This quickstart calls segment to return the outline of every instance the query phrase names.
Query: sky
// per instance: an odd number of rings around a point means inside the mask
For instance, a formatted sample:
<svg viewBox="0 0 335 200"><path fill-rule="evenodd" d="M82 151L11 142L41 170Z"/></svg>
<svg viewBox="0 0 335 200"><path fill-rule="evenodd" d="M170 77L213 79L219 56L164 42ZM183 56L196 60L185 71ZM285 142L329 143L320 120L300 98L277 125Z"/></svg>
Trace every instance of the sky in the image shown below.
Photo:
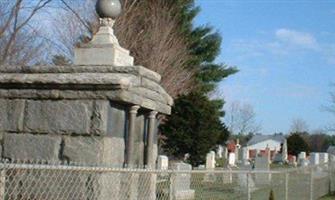
<svg viewBox="0 0 335 200"><path fill-rule="evenodd" d="M330 85L335 82L335 0L313 0L307 1L299 0L291 1L285 0L279 1L271 0L267 1L257 0L196 0L196 4L201 7L201 11L196 20L196 25L210 25L222 35L223 39L220 56L217 58L217 62L223 63L233 66L237 66L240 72L223 81L219 86L219 90L224 96L226 103L225 109L234 101L253 105L258 121L261 125L263 134L271 134L275 132L288 133L293 119L302 119L306 121L310 130L321 129L335 121L332 115L324 111L323 107L330 102L330 91L335 88Z"/></svg>

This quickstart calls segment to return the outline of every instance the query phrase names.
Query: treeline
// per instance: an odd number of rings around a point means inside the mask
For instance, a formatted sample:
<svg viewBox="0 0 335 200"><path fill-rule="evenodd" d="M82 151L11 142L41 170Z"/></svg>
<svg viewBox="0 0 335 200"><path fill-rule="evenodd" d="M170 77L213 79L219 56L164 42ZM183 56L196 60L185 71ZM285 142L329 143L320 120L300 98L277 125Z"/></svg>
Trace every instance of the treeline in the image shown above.
<svg viewBox="0 0 335 200"><path fill-rule="evenodd" d="M288 142L289 152L291 151L293 155L294 154L299 151L312 152L326 152L329 146L335 146L335 135L331 135L324 133L320 132L311 134L307 132L297 132L299 133L294 133L290 134L288 138Z"/></svg>

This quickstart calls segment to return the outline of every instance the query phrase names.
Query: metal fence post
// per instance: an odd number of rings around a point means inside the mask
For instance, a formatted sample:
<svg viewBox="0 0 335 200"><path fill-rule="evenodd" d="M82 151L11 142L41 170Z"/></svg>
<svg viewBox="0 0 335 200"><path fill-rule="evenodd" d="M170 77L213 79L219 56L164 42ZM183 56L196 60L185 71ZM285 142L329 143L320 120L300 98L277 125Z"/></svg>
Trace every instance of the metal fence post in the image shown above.
<svg viewBox="0 0 335 200"><path fill-rule="evenodd" d="M328 164L328 168L329 184L329 193L332 194L333 192L333 185L334 187L333 183L334 185L333 181L334 179L333 175L334 177L334 171L333 164L329 159Z"/></svg>
<svg viewBox="0 0 335 200"><path fill-rule="evenodd" d="M5 198L5 193L6 177L6 171L5 169L1 169L0 174L0 200L4 200Z"/></svg>
<svg viewBox="0 0 335 200"><path fill-rule="evenodd" d="M175 174L173 173L171 173L169 183L170 181L169 188L169 200L174 200L175 192Z"/></svg>
<svg viewBox="0 0 335 200"><path fill-rule="evenodd" d="M313 195L314 197L314 190L313 192L314 188L313 181L314 183L313 179L313 175L314 171L313 168L310 168L311 172L310 170L310 200L313 200L314 199Z"/></svg>
<svg viewBox="0 0 335 200"><path fill-rule="evenodd" d="M289 180L289 173L287 170L285 173L285 200L288 200L288 194Z"/></svg>
<svg viewBox="0 0 335 200"><path fill-rule="evenodd" d="M251 200L251 195L250 180L249 181L250 177L251 179L250 174L248 171L246 175L247 177L247 200Z"/></svg>

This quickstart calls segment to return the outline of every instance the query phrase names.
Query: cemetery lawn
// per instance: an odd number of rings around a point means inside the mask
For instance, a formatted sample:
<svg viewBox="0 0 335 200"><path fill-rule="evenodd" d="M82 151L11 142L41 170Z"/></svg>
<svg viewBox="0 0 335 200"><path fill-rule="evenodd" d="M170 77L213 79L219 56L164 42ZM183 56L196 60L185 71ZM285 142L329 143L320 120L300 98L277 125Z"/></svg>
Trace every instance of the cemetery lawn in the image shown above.
<svg viewBox="0 0 335 200"><path fill-rule="evenodd" d="M272 170L285 169L294 168L294 167L287 164L271 164L270 167Z"/></svg>
<svg viewBox="0 0 335 200"><path fill-rule="evenodd" d="M334 200L335 198L335 196L327 196L325 197L324 197L318 200Z"/></svg>

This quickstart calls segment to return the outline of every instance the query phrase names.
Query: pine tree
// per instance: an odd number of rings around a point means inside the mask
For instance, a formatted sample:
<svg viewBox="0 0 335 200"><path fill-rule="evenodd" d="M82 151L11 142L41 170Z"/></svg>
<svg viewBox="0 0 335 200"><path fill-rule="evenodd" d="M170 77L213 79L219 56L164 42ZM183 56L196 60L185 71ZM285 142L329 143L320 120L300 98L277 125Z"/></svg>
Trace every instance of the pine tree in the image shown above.
<svg viewBox="0 0 335 200"><path fill-rule="evenodd" d="M301 152L305 152L308 154L310 150L310 148L308 144L301 135L301 133L293 133L287 138L288 152L289 154L297 156Z"/></svg>
<svg viewBox="0 0 335 200"><path fill-rule="evenodd" d="M218 104L213 102L205 95L198 93L191 93L191 94L182 96L177 99L171 116L167 117L167 123L161 126L161 130L167 138L166 143L164 147L169 154L177 158L183 158L184 154L189 153L190 155L190 162L194 167L204 162L206 153L216 144L224 141L229 137L229 133L227 129L221 121L220 118L223 114L218 108Z"/></svg>
<svg viewBox="0 0 335 200"><path fill-rule="evenodd" d="M190 163L194 166L204 163L206 154L216 144L225 142L229 136L229 132L221 120L224 115L223 109L224 101L220 99L209 100L208 94L214 90L217 84L225 78L237 72L236 68L213 62L220 52L221 40L221 36L208 26L198 27L193 27L193 21L200 9L194 6L194 0L179 0L173 5L178 7L178 11L180 18L180 28L185 37L188 41L191 58L189 59L185 68L196 71L193 91L186 95L181 95L176 99L171 116L167 117L165 124L161 126L161 131L167 138L163 147L169 154L181 159L186 153L190 154Z"/></svg>

